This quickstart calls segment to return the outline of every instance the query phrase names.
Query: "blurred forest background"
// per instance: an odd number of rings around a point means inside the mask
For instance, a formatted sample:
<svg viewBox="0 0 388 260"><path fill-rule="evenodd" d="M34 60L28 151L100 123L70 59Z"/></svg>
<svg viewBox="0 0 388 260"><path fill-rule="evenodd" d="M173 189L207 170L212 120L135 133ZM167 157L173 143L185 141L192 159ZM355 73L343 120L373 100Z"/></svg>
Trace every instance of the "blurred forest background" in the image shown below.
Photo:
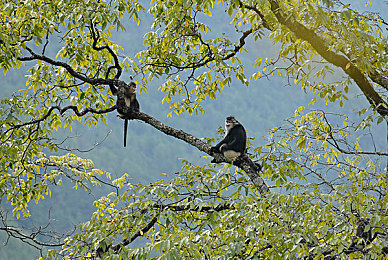
<svg viewBox="0 0 388 260"><path fill-rule="evenodd" d="M225 116L234 115L245 127L249 137L254 138L252 142L256 145L263 145L266 141L265 137L271 128L281 125L284 119L290 117L299 106L306 106L315 109L326 105L320 100L312 106L308 105L312 97L283 77L272 77L271 80L263 78L251 84L249 88L235 81L231 87L224 89L217 99L207 101L204 105L205 113L191 116L185 114L177 116L166 117L171 111L168 103L162 103L163 95L157 90L164 80L154 81L148 87L148 92L138 95L141 111L150 115L175 128L184 130L200 138L204 137L215 138L217 130L222 127ZM123 120L117 118L115 113L110 113L106 125L101 123L96 127L89 128L80 124L70 132L66 130L58 131L56 138L63 141L73 152L79 156L92 159L96 168L112 172L112 178L128 173L132 178L134 183L140 182L146 184L156 181L163 174L172 175L181 168L181 159L197 162L209 162L211 158L206 158L195 148L162 133L139 121L130 121L127 147L123 148ZM89 192L80 189L75 190L70 183L65 183L53 190L52 195L31 208L32 217L20 223L26 226L46 225L49 218L56 220L51 223L59 231L71 231L78 223L88 220L94 210L92 202L102 195L111 192L109 186L101 186ZM111 38L124 48L128 56L133 56L143 49L143 36L149 30L152 17L141 17L140 26L129 25L126 32L113 34ZM40 256L36 250L21 242L7 236L3 231L0 235L0 259L33 259ZM271 57L271 53L277 53L277 47L268 39L261 40L259 45L249 38L246 47L249 51L249 56L243 53L239 56L243 61L247 74L252 74L255 61L252 57ZM26 80L25 76L28 66L0 75L0 98L9 98L19 90L25 88ZM222 32L238 40L239 36L230 22L229 16L225 12L221 6L207 22L212 29L211 34L218 34ZM332 112L346 113L353 116L353 120L357 121L358 116L352 112L355 106L367 103L366 98L351 88L350 93L351 100L341 108L330 104ZM360 11L377 11L384 19L388 13L388 4L383 1L373 1L371 5L365 8L366 1L351 1L351 7ZM382 123L374 134L374 140L381 150L386 146L386 129ZM367 139L365 145L372 145ZM3 202L2 207L8 208ZM54 53L58 50L50 50ZM337 77L342 75L332 75Z"/></svg>

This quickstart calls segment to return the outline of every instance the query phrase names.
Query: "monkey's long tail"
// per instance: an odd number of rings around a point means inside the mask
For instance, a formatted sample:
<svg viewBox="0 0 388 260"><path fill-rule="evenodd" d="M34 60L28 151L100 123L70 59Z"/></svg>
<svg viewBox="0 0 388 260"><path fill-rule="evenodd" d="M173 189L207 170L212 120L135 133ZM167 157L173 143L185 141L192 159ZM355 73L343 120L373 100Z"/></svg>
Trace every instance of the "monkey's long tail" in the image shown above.
<svg viewBox="0 0 388 260"><path fill-rule="evenodd" d="M127 139L127 133L128 123L128 119L125 119L124 122L124 147L126 147Z"/></svg>

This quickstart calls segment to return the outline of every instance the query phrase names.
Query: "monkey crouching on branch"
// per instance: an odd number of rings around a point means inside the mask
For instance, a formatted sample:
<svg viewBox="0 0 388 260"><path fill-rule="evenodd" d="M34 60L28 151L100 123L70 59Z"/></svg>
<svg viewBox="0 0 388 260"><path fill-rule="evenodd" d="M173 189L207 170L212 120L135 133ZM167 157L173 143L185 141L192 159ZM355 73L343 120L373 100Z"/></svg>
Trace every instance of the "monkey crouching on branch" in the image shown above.
<svg viewBox="0 0 388 260"><path fill-rule="evenodd" d="M236 158L245 153L246 147L246 132L244 128L240 122L232 116L228 116L225 121L225 136L223 140L222 140L215 146L209 150L213 153L222 153L226 159L232 163L236 160ZM211 162L215 162L214 158Z"/></svg>
<svg viewBox="0 0 388 260"><path fill-rule="evenodd" d="M124 147L126 147L127 132L128 124L128 115L132 112L139 112L140 108L139 102L138 101L136 97L136 84L135 82L131 82L128 84L126 84L122 86L117 90L116 89L111 87L111 90L113 95L117 95L117 101L116 105L117 105L118 116L124 119Z"/></svg>
<svg viewBox="0 0 388 260"><path fill-rule="evenodd" d="M346 249L343 250L344 253L349 254L359 251L365 253L369 251L370 250L365 248L374 241L379 235L383 237L385 237L388 235L386 231L381 232L379 231L375 231L373 235L372 230L373 226L371 226L370 219L368 218L365 219L360 217L360 216L357 212L352 209L353 214L355 214L357 218L356 223L357 227L355 236L353 236L351 245ZM383 247L381 253L386 254L388 254L388 247Z"/></svg>

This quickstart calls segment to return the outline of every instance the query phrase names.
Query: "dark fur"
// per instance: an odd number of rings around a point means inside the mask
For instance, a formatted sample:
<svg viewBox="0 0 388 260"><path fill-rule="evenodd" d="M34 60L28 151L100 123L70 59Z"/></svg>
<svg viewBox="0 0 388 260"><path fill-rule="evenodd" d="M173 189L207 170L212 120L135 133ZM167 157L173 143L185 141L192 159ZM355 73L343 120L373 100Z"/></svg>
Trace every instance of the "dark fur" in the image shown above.
<svg viewBox="0 0 388 260"><path fill-rule="evenodd" d="M379 232L374 232L376 233L372 234L372 227L370 227L368 231L365 231L365 229L370 223L370 219L368 218L369 219L358 218L356 223L358 226L357 225L356 235L353 237L351 245L346 249L343 251L347 254L354 253L352 252L360 251L364 250L366 246L373 242L378 235L382 235L384 236L387 234ZM385 249L383 247L383 253L385 253Z"/></svg>
<svg viewBox="0 0 388 260"><path fill-rule="evenodd" d="M140 107L139 103L136 97L136 84L133 82L130 83L130 84L125 87L125 91L124 93L126 106L130 108L129 109L130 112L139 112L140 108ZM124 147L126 147L127 135L128 124L128 120L124 115L119 112L119 116L125 119L124 122Z"/></svg>
<svg viewBox="0 0 388 260"><path fill-rule="evenodd" d="M244 154L246 149L246 132L243 126L239 123L238 124L232 127L226 135L223 140L220 141L216 146L212 147L210 151L214 153L223 153L226 151L232 150L236 152L241 152L239 153ZM231 119L233 117L229 117L225 120Z"/></svg>

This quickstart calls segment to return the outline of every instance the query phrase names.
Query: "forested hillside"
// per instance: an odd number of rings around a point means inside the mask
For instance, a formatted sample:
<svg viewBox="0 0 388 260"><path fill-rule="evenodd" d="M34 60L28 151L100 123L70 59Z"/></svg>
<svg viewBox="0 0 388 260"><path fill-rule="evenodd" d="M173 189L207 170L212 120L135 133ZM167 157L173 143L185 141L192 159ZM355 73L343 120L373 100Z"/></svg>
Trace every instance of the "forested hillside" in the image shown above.
<svg viewBox="0 0 388 260"><path fill-rule="evenodd" d="M0 96L5 100L2 104L2 150L3 155L9 152L8 135L13 126L41 118L48 107L70 105L79 99L79 111L89 106L105 110L116 103L107 85L79 82L79 78L72 78L57 66L44 65L45 59L28 59L23 57L38 57L43 48L47 57L72 64L82 75L109 80L109 57L93 54L93 29L101 33L99 41L111 47L118 54L123 71L120 80L137 82L140 111L175 129L180 129L206 142L213 137L213 143L221 137L225 116L233 115L243 124L250 139L250 159L263 165L261 176L273 195L261 195L260 188L252 185L244 167L227 164L209 164L213 157L187 142L168 135L138 117L129 121L127 148L123 146L123 120L113 111L100 116L88 114L78 122L71 110L62 115L50 116L40 127L50 130L32 142L41 148L25 146L26 137L15 138L15 147L25 147L14 154L25 154L31 161L52 156L76 155L79 164L86 169L84 173L63 170L70 162L56 165L61 174L46 176L34 167L32 179L23 161L2 162L1 203L2 221L0 259L35 259L44 254L48 258L71 257L89 259L98 256L98 249L107 257L127 257L171 259L196 257L206 259L227 245L225 257L247 258L251 249L253 257L313 259L308 257L332 255L339 258L371 252L376 259L387 244L387 213L373 211L374 207L358 198L359 192L354 192L354 202L345 202L347 182L353 188L351 176L344 182L338 179L372 171L375 177L384 171L387 139L384 114L374 107L351 77L331 64L321 76L313 74L326 66L316 50L309 51L308 40L300 40L284 25L277 25L273 14L253 15L256 11L251 2L229 1L219 4L203 0L190 7L183 1L157 1L144 5L144 12L135 0L127 7L120 1L106 10L114 9L121 22L117 22L115 14L107 18L101 2L95 17L86 3L80 21L72 17L69 10L60 11L66 18L52 18L57 29L47 29L44 37L32 29L34 46L25 47L22 33L19 40L13 39L5 28L0 33L3 55L1 82ZM303 5L289 0L283 8L293 10L306 25L323 31L322 36L331 38L324 33L330 26L307 19L308 9L315 10L312 15L338 15L337 19L362 19L365 11L365 24L374 24L371 11L384 15L387 3L362 1L346 6L330 1ZM374 233L379 232L378 242L368 244L369 248L352 251L340 241L343 232L349 245L352 241L353 203L363 217L369 217L374 222L368 226ZM212 213L199 210L194 218L166 213L165 219L159 219L159 228L146 229L156 215L146 212L147 207L165 202L173 213L173 207L214 207ZM200 39L184 46L164 47L172 42L179 42L179 36L168 42L170 36L181 33L181 38L194 36L187 32L172 32L173 15L168 10L190 9L182 19L182 28L192 23ZM290 221L300 235L295 237L277 226L295 213L302 215L313 207L307 202L325 200L321 209L317 205L316 223L302 231L307 222ZM214 218L225 219L218 210L221 204L233 212L230 223L248 228L251 233L243 235L241 229L229 237L210 238L206 232L224 233ZM336 143L317 144L331 138L325 123L340 130L332 130L339 144L348 150L373 151L382 156L375 165L367 159L348 159ZM207 49L217 58L196 70L178 68L188 61L201 63L200 54ZM3 12L19 14L18 8L27 8L34 13L40 1L30 5L1 4ZM266 212L273 222L260 228L242 217L247 214L259 223L257 212ZM7 176L24 167L18 175L30 185L24 193L24 183L7 184ZM20 194L32 193L23 202L9 197L15 185L21 190ZM380 205L386 200L385 185L380 183L381 190L371 189L371 196L380 192ZM201 100L198 94L185 99L192 87L207 97ZM241 36L250 30L252 34L245 38L241 50L233 52L241 42ZM351 61L364 72L372 65ZM318 66L310 69L306 58L316 59ZM10 231L6 232L7 225L23 232L26 236ZM218 91L214 88L229 77L230 81ZM210 231L203 232L200 222L206 220ZM305 134L314 140L286 139L295 135L299 139ZM224 53L237 60L221 62ZM3 19L3 24L13 24L12 15ZM200 249L197 240L213 246ZM241 243L232 246L235 236L241 237ZM290 253L281 257L282 247L288 248ZM86 51L84 58L70 53ZM284 237L279 238L274 235L280 228ZM175 52L175 57L164 57L168 51ZM271 213L269 204L276 204L278 208ZM36 106L42 92L45 101ZM344 140L341 131L353 135ZM73 30L87 33L70 36ZM94 164L88 169L89 162L80 162L89 158ZM87 39L76 44L76 36ZM164 65L152 67L150 60ZM286 210L289 202L296 212ZM295 47L295 56L286 56ZM46 47L46 34L52 37ZM116 244L125 248L121 254ZM136 238L148 234L143 241ZM13 120L11 111L18 111ZM133 243L124 243L134 236ZM207 25L205 30L197 19ZM172 34L159 36L167 30ZM171 240L171 245L159 243ZM88 17L95 22L88 25ZM387 28L385 22L377 26ZM313 126L301 126L310 122ZM41 27L46 27L44 18ZM13 41L20 42L17 48Z"/></svg>

